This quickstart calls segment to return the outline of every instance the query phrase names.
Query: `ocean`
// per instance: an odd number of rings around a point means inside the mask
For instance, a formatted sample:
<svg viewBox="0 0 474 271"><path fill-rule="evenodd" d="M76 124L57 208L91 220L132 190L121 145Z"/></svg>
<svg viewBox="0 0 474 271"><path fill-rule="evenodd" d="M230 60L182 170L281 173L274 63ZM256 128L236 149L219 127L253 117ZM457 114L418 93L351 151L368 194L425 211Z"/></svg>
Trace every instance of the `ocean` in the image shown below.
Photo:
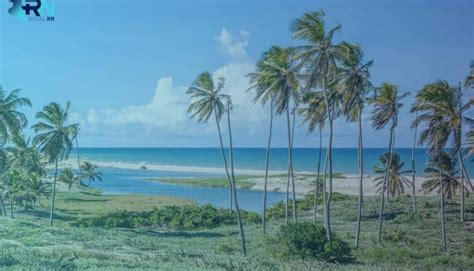
<svg viewBox="0 0 474 271"><path fill-rule="evenodd" d="M206 172L205 168L221 168L223 164L220 148L79 148L81 159L95 161L117 163L124 163L144 165L179 166L183 168L189 167L200 168L199 172ZM234 163L236 169L249 170L263 170L265 163L265 148L234 148ZM357 148L334 148L333 153L333 164L334 172L346 174L358 174L357 153ZM316 172L318 156L318 148L294 148L293 153L294 171ZM269 166L270 170L279 171L287 171L288 157L287 148L272 148L270 154L270 161ZM367 148L363 151L365 174L372 174L374 166L383 166L379 160L379 156L386 152L387 148ZM429 159L425 149L415 149L415 160L417 175L423 176L426 163ZM404 164L403 170L411 170L411 158L412 150L408 148L396 148L395 152L399 154ZM474 170L472 164L466 163L466 167L473 176ZM323 161L325 149L323 149Z"/></svg>

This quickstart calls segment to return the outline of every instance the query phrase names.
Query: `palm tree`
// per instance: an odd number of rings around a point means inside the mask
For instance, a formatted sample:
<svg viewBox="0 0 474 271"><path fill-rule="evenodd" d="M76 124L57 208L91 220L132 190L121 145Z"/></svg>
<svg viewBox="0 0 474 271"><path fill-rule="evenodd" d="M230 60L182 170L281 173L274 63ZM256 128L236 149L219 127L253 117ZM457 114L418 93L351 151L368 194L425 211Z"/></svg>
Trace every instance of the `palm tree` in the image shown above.
<svg viewBox="0 0 474 271"><path fill-rule="evenodd" d="M81 171L80 175L79 175L81 179L87 179L88 181L88 186L90 185L91 181L101 181L102 183L102 173L98 171L99 167L87 161L86 161L82 163L80 167Z"/></svg>
<svg viewBox="0 0 474 271"><path fill-rule="evenodd" d="M462 185L458 177L455 176L460 172L456 168L456 160L449 153L445 152L441 152L439 157L434 157L429 160L426 167L425 172L428 175L422 185L422 191L425 193L429 193L436 190L438 194L442 191L445 198L450 200L455 195L457 190L464 190L468 191L466 187ZM441 190L439 179L439 171L443 172L441 176L443 185L443 190Z"/></svg>
<svg viewBox="0 0 474 271"><path fill-rule="evenodd" d="M302 39L310 44L298 47L303 65L303 69L306 74L306 89L321 88L324 95L329 125L329 140L327 150L327 155L329 171L329 191L327 199L325 201L325 219L327 239L331 239L330 209L332 196L332 178L333 174L332 157L333 123L335 110L334 105L329 103L328 84L336 78L337 72L337 62L341 57L346 48L342 44L338 45L334 44L332 39L335 33L340 31L342 25L338 25L327 32L325 26L324 11L306 13L292 23L293 38Z"/></svg>
<svg viewBox="0 0 474 271"><path fill-rule="evenodd" d="M253 99L254 103L261 101L262 105L265 105L269 98L270 100L270 119L269 130L266 153L265 156L265 177L264 182L263 203L262 226L262 231L264 235L266 231L266 214L267 192L268 173L269 167L269 158L271 145L272 135L273 122L274 110L274 101L275 89L270 88L272 83L270 83L269 78L267 71L266 72L268 66L264 64L267 60L265 53L260 61L257 62L257 70L255 73L251 73L246 76L250 77L251 87L247 90L255 89L256 91L254 101Z"/></svg>
<svg viewBox="0 0 474 271"><path fill-rule="evenodd" d="M411 170L403 170L404 162L401 161L400 157L397 153L393 153L391 163L389 167L389 181L386 188L389 194L393 197L401 197L405 192L405 186L411 186L412 184L407 178L403 176L404 174L411 173ZM379 160L384 167L374 167L374 173L379 174L374 180L376 182L377 192L382 193L384 177L385 171L385 166L389 159L390 153L385 153L379 157Z"/></svg>
<svg viewBox="0 0 474 271"><path fill-rule="evenodd" d="M230 113L232 110L232 102L230 96L227 99L226 103L227 103L226 109L227 113L228 128L229 134L229 148L230 162L231 170L232 184L232 188L235 206L237 214L237 217L240 235L242 250L243 255L246 256L247 254L245 238L242 222L241 218L240 209L238 204L236 187L235 182L234 168L233 157L233 145L231 123L230 117Z"/></svg>
<svg viewBox="0 0 474 271"><path fill-rule="evenodd" d="M317 198L319 195L320 190L320 186L324 185L322 182L322 178L320 178L321 161L322 151L322 131L324 127L324 123L327 117L327 113L323 95L319 92L307 92L303 97L303 107L299 108L299 113L303 118L303 123L308 123L308 132L310 133L314 131L314 129L318 128L319 135L318 139L319 145L318 152L317 173L315 183L315 196L313 204L313 216L314 222L316 222L317 202Z"/></svg>
<svg viewBox="0 0 474 271"><path fill-rule="evenodd" d="M5 192L8 196L10 208L10 218L14 218L13 208L13 204L16 198L17 194L18 193L22 191L22 188L24 180L22 173L15 169L10 169L7 173L6 171L4 178L3 183L5 187Z"/></svg>
<svg viewBox="0 0 474 271"><path fill-rule="evenodd" d="M383 83L377 90L377 96L371 99L370 102L374 108L372 112L372 127L378 130L385 128L387 124L391 123L390 132L389 146L388 150L389 156L386 162L385 171L382 188L380 203L378 226L377 242L380 243L385 199L384 198L388 180L390 176L390 166L392 163L394 143L395 131L398 121L398 117L399 111L402 106L401 100L410 94L406 93L398 96L398 86L390 83Z"/></svg>
<svg viewBox="0 0 474 271"><path fill-rule="evenodd" d="M41 197L47 197L49 194L50 188L50 184L43 181L42 178L35 174L29 174L27 178L26 185L29 194L28 198L32 201L32 206L35 207L36 205L37 199Z"/></svg>
<svg viewBox="0 0 474 271"><path fill-rule="evenodd" d="M225 168L229 183L229 194L230 211L232 214L232 197L236 207L236 210L238 206L238 202L236 196L236 191L233 191L233 182L229 173L227 164L227 160L224 148L220 126L220 120L227 109L224 102L230 102L230 96L221 93L224 87L225 78L220 78L216 86L210 73L206 71L200 74L194 82L192 86L188 89L187 94L191 96L192 102L187 111L190 113L192 118L197 118L198 122L203 123L208 123L211 116L214 113L220 141L221 151L223 157ZM243 229L240 219L240 211L238 208L237 212L241 237L243 254L246 255L246 250ZM230 123L230 115L228 115L229 135L231 138ZM233 168L233 158L231 155L231 165ZM229 149L232 150L232 145Z"/></svg>
<svg viewBox="0 0 474 271"><path fill-rule="evenodd" d="M8 95L5 93L0 84L0 145L4 146L3 145L8 142L11 137L18 135L22 128L25 128L27 125L27 121L26 116L22 113L18 111L18 108L24 106L31 106L31 102L27 98L19 97L20 90L18 89L11 91Z"/></svg>
<svg viewBox="0 0 474 271"><path fill-rule="evenodd" d="M5 145L11 138L16 136L20 133L21 129L27 126L27 120L25 115L17 109L23 106L31 106L29 99L19 96L20 90L16 89L7 94L0 84L0 176L3 176L7 169L8 162L4 147ZM5 215L5 208L3 200L7 193L2 192L0 196L0 201L2 212Z"/></svg>
<svg viewBox="0 0 474 271"><path fill-rule="evenodd" d="M51 103L45 106L42 111L39 112L35 115L39 122L32 127L37 134L33 139L33 143L38 146L40 151L48 163L54 163L55 167L51 200L50 223L51 227L53 225L56 185L58 170L58 162L67 159L73 146L72 139L77 136L78 124L67 125L68 117L68 113L70 106L70 102L67 102L65 110L58 103Z"/></svg>
<svg viewBox="0 0 474 271"><path fill-rule="evenodd" d="M464 179L466 178L469 185L473 188L464 165L462 153L462 130L463 112L469 109L472 104L474 104L474 99L464 105L461 103L462 95L460 86L457 88L450 86L448 82L444 81L439 81L426 85L420 90L416 97L416 100L411 109L412 112L418 112L418 116L412 125L417 125L421 123L425 123L427 128L421 132L419 141L421 145L427 141L430 147L429 151L433 154L444 148L447 144L450 137L453 137L453 152L457 157L460 169L462 186L464 186ZM464 221L464 192L462 189L461 196L461 221Z"/></svg>
<svg viewBox="0 0 474 271"><path fill-rule="evenodd" d="M346 43L345 47L349 48L348 52L343 59L341 67L339 69L339 83L344 95L343 110L347 119L352 122L357 121L358 123L358 162L360 175L359 182L358 216L355 243L355 247L358 248L363 207L363 176L364 172L363 155L362 119L362 115L369 91L373 89L372 83L370 81L370 74L369 69L373 66L373 61L371 61L364 63L362 50L358 44L350 44Z"/></svg>
<svg viewBox="0 0 474 271"><path fill-rule="evenodd" d="M59 181L65 183L68 187L68 191L71 191L72 187L73 186L79 182L79 178L76 176L74 174L71 169L72 168L65 168L59 176L58 179Z"/></svg>
<svg viewBox="0 0 474 271"><path fill-rule="evenodd" d="M415 154L416 146L417 134L418 126L419 125L415 124L414 129L414 135L412 151L412 200L413 212L415 213L417 212L416 197L416 177L415 158ZM415 118L419 117L417 113Z"/></svg>
<svg viewBox="0 0 474 271"><path fill-rule="evenodd" d="M298 79L297 68L295 65L295 49L291 48L284 48L273 46L267 51L263 53L262 57L257 63L257 69L255 73L250 74L251 81L256 84L255 88L257 92L256 97L260 97L261 101L267 101L272 98L273 102L272 110L275 109L275 114L280 115L286 112L287 121L288 143L288 178L287 185L291 177L294 186L294 180L292 162L292 136L290 120L290 106L291 100L295 98L296 93L298 89ZM288 223L288 203L289 189L287 189L286 212L286 220ZM297 217L295 204L293 204L293 215L295 222ZM295 194L293 190L293 202L295 202Z"/></svg>
<svg viewBox="0 0 474 271"><path fill-rule="evenodd" d="M26 139L23 135L14 136L13 140L14 145L6 148L6 149L10 156L10 166L19 170L27 174L35 174L40 177L46 176L46 171L44 163L40 153L39 152L35 145L30 144L30 139Z"/></svg>
<svg viewBox="0 0 474 271"><path fill-rule="evenodd" d="M227 175L229 186L229 210L232 214L233 203L232 190L232 183L228 168L226 155L225 154L220 126L220 121L225 110L225 106L223 100L227 98L227 95L220 93L224 86L225 78L219 78L216 86L211 75L208 71L205 71L198 75L198 76L186 93L191 96L192 102L188 108L187 112L190 113L192 118L197 118L198 123L208 123L213 113L215 117L220 143L221 151L224 163L226 175Z"/></svg>

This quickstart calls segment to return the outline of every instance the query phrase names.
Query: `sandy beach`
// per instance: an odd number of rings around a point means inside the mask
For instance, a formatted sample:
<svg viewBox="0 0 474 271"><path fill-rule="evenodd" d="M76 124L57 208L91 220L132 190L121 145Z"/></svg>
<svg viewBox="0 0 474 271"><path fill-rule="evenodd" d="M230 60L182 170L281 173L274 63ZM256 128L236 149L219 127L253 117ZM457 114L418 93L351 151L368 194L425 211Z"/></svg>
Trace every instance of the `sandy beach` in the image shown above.
<svg viewBox="0 0 474 271"><path fill-rule="evenodd" d="M333 178L333 191L344 194L357 195L359 187L359 177L355 175L343 175L342 178ZM303 195L314 190L314 182L315 176L311 177L299 175L295 180L296 184L296 192ZM267 184L268 191L286 191L287 179L286 177L270 177ZM364 176L363 187L365 195L376 195L376 189L374 181L375 176L369 176ZM257 178L249 178L248 180L253 182L256 184L250 189L255 190L263 190L264 186L264 179L262 176ZM416 177L416 189L417 193L421 189L421 185L424 181L425 177ZM406 188L407 193L411 193L411 188ZM411 181L411 175L406 177Z"/></svg>

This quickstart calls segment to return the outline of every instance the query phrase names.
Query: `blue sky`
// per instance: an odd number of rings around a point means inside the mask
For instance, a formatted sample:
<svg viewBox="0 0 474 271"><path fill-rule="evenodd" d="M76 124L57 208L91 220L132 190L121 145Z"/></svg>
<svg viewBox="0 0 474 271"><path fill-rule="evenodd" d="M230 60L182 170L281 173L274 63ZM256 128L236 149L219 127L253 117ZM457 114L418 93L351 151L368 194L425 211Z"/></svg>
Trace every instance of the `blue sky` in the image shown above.
<svg viewBox="0 0 474 271"><path fill-rule="evenodd" d="M35 113L51 100L64 103L69 99L73 104L71 118L82 125L81 140L83 146L144 147L173 147L177 146L198 147L217 146L215 124L197 125L185 113L189 100L183 93L200 71L209 70L216 76L226 76L227 83L226 91L234 97L234 137L236 146L245 147L264 146L267 132L268 108L250 104L251 96L244 90L249 86L244 74L250 72L263 51L274 45L286 46L299 44L292 40L289 25L293 19L308 11L324 9L329 25L342 24L342 31L336 39L361 43L367 58L376 61L372 71L372 81L376 84L387 81L399 84L401 91L415 92L425 84L440 79L445 79L452 83L460 82L468 72L469 61L474 58L474 1L420 1L416 0L380 1L235 1L225 0L221 1L83 0L56 1L55 22L22 22L7 14L8 1L1 1L0 80L6 90L21 88L22 94L32 99L33 107L25 110L32 125ZM340 120L336 123L335 147L356 147L356 126ZM412 132L409 127L412 116L406 113L407 105L403 111L397 133L397 146L411 146ZM388 131L371 131L368 118L369 108L366 113L365 145L371 147L387 146ZM295 146L303 147L316 145L316 135L307 135L305 126L297 129ZM273 146L285 146L286 140L284 118L277 118ZM405 101L411 104L413 96Z"/></svg>

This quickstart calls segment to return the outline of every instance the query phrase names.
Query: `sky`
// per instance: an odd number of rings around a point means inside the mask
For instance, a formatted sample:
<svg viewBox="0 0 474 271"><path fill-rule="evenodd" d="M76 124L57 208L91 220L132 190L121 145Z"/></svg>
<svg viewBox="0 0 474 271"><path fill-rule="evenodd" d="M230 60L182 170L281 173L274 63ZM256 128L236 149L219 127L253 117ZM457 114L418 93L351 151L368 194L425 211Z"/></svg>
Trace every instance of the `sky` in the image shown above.
<svg viewBox="0 0 474 271"><path fill-rule="evenodd" d="M370 79L376 86L386 81L400 85L400 92L411 92L401 113L396 138L396 147L411 147L413 139L413 130L409 127L414 116L407 112L416 92L426 84L442 79L456 85L468 74L469 63L474 57L474 1L450 0L441 1L401 0L294 1L246 0L178 0L174 1L132 0L55 0L55 22L26 22L6 13L11 4L7 1L0 2L0 83L6 91L21 88L21 94L32 100L32 107L23 109L31 125L35 123L34 115L45 105L53 101L63 104L72 101L70 122L81 124L80 145L90 147L218 147L216 123L198 124L185 112L190 101L185 92L199 73L209 70L215 78L222 76L226 78L225 92L233 96L234 108L232 116L234 145L238 147L265 147L268 131L269 108L252 102L252 93L246 91L250 86L246 74L253 71L255 63L263 52L273 45L292 46L303 44L292 39L289 24L304 12L324 10L329 27L341 23L343 29L336 37L336 41L357 42L363 47L365 60L375 60ZM334 147L357 147L357 126L339 119L335 122ZM370 128L370 107L364 113L364 144L368 147L384 147L388 145L388 129L375 131ZM317 145L317 134L307 134L307 128L298 118L294 147L312 147ZM275 118L273 146L282 148L288 143L284 116ZM29 128L24 132L29 136L35 135ZM322 140L327 140L327 130ZM473 97L472 90L466 97Z"/></svg>

